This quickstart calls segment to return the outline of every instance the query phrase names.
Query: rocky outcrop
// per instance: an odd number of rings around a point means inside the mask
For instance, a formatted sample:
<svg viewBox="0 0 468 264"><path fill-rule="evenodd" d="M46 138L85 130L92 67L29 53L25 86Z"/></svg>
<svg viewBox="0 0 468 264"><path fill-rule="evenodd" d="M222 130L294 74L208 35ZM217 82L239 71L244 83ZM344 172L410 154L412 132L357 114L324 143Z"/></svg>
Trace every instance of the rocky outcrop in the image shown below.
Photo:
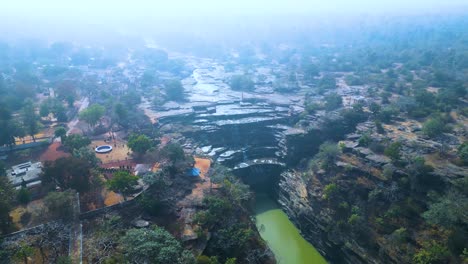
<svg viewBox="0 0 468 264"><path fill-rule="evenodd" d="M379 260L369 255L368 249L363 247L350 234L335 231L337 230L331 226L337 224L330 208L323 204L323 186L306 184L301 174L293 171L286 171L281 174L280 179L278 201L282 208L302 233L303 237L308 241L331 263L382 263Z"/></svg>

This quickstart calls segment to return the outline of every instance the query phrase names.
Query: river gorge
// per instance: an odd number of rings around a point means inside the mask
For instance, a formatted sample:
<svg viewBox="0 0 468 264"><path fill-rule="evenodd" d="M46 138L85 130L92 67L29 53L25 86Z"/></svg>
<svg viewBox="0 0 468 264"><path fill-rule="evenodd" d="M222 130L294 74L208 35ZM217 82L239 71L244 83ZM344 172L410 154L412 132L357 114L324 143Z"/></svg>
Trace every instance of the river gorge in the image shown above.
<svg viewBox="0 0 468 264"><path fill-rule="evenodd" d="M271 83L267 82L254 93L232 91L226 83L230 76L220 65L213 61L191 58L195 70L192 75L182 82L188 95L188 101L181 103L170 102L158 107L151 108L152 113L157 119L157 125L162 132L181 139L180 143L187 149L195 150L196 155L206 156L229 168L257 193L256 214L257 225L262 236L270 246L279 263L327 263L313 246L315 242L313 237L306 240L300 235L304 230L297 229L294 223L289 220L288 210L282 211L289 206L284 203L284 198L279 202L282 187L279 183L282 173L295 165L304 157L313 155L325 138L319 129L312 133L293 127L303 109L303 95L293 94L289 95L277 94L269 87ZM274 78L268 69L259 69L270 78Z"/></svg>

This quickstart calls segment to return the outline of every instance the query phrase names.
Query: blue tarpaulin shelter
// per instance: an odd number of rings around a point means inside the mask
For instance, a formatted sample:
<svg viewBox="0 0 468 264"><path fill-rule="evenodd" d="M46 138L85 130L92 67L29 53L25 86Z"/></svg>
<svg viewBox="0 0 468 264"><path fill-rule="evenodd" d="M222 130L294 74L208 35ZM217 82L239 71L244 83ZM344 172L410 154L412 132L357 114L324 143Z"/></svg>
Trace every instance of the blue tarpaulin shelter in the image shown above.
<svg viewBox="0 0 468 264"><path fill-rule="evenodd" d="M190 169L189 169L187 173L189 175L187 176L196 177L200 176L200 169L194 167Z"/></svg>

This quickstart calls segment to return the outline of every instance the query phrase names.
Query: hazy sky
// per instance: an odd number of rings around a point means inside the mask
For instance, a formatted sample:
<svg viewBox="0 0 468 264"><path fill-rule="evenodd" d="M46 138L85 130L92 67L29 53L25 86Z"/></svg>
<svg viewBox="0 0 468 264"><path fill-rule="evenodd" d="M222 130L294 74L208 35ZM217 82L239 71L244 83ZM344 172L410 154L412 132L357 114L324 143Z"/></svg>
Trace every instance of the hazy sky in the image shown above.
<svg viewBox="0 0 468 264"><path fill-rule="evenodd" d="M20 19L26 17L44 17L65 19L76 18L100 19L105 18L117 19L128 18L180 16L198 16L202 17L208 15L216 16L231 15L255 15L297 13L350 12L348 13L397 12L405 11L416 12L436 11L438 10L468 5L468 1L464 0L345 0L163 0L41 0L6 0L1 4L0 15L4 17Z"/></svg>
<svg viewBox="0 0 468 264"><path fill-rule="evenodd" d="M316 0L169 0L165 1L159 0L1 0L0 11L0 34L11 36L16 34L25 36L42 34L63 33L74 34L80 32L91 31L104 28L109 29L133 31L144 31L150 29L154 31L177 29L186 29L192 26L208 28L223 25L242 24L251 25L255 19L267 18L271 21L289 23L297 17L311 19L319 17L331 20L341 18L345 15L351 15L358 16L364 14L376 16L398 14L419 14L443 12L452 10L464 12L468 10L468 0Z"/></svg>

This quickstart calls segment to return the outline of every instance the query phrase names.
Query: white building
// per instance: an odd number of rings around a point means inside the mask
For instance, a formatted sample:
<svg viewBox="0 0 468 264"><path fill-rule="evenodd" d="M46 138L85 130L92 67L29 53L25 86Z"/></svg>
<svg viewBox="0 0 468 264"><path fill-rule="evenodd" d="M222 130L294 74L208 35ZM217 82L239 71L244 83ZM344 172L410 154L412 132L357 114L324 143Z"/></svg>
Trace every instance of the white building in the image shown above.
<svg viewBox="0 0 468 264"><path fill-rule="evenodd" d="M7 170L7 175L9 179L12 184L16 189L20 189L24 183L27 188L32 188L40 185L41 183L40 177L42 172L42 163L40 162L33 163L30 161L25 163L24 163L13 166L11 169Z"/></svg>

